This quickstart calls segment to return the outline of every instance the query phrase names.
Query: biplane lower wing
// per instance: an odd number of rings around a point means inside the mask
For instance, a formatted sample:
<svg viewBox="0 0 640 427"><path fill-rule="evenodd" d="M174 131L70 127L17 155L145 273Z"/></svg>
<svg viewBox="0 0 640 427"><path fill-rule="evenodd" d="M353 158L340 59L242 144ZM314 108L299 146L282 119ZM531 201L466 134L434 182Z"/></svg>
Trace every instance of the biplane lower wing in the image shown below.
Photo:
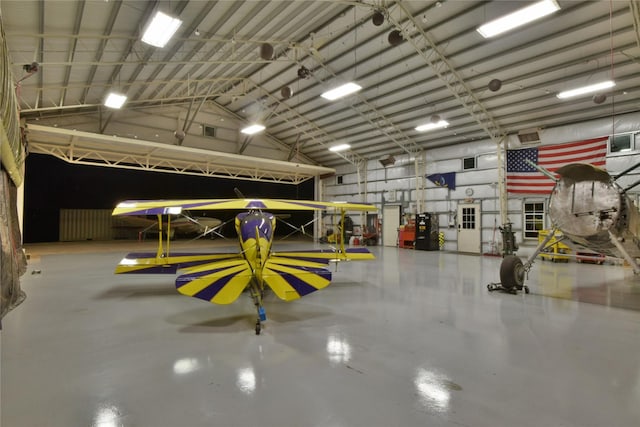
<svg viewBox="0 0 640 427"><path fill-rule="evenodd" d="M134 253L130 253L123 258L116 268L115 273L118 274L174 274L180 269L192 267L221 260L235 258L240 258L237 253L174 253L169 256L158 256L157 253L147 252L138 252Z"/></svg>
<svg viewBox="0 0 640 427"><path fill-rule="evenodd" d="M354 248L347 248L343 251L332 249L323 249L289 252L276 252L274 255L282 257L328 263L330 261L369 260L375 259L375 257L367 248L361 247Z"/></svg>

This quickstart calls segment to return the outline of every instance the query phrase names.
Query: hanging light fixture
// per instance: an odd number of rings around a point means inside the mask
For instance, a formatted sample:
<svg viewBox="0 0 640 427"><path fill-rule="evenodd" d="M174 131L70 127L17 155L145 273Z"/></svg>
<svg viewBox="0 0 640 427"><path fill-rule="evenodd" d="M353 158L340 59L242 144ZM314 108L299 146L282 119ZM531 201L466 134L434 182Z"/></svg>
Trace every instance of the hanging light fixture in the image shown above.
<svg viewBox="0 0 640 427"><path fill-rule="evenodd" d="M417 131L422 132L435 129L448 127L449 123L445 120L442 120L442 119L437 122L432 122L417 126L415 129Z"/></svg>
<svg viewBox="0 0 640 427"><path fill-rule="evenodd" d="M548 15L557 11L561 8L555 0L543 0L520 9L489 22L476 29L484 38L493 37Z"/></svg>
<svg viewBox="0 0 640 427"><path fill-rule="evenodd" d="M321 96L328 100L335 100L356 92L363 88L356 83L350 82L345 84L328 91L324 92Z"/></svg>
<svg viewBox="0 0 640 427"><path fill-rule="evenodd" d="M601 82L581 87L574 89L561 92L556 95L558 99L564 99L578 96L610 88L615 86L615 82L611 80Z"/></svg>
<svg viewBox="0 0 640 427"><path fill-rule="evenodd" d="M144 32L141 40L145 43L161 48L165 46L178 29L182 23L180 19L172 17L158 10L147 26Z"/></svg>
<svg viewBox="0 0 640 427"><path fill-rule="evenodd" d="M248 135L252 135L259 132L263 131L265 128L265 126L260 124L253 124L251 125L246 127L241 130L241 132Z"/></svg>
<svg viewBox="0 0 640 427"><path fill-rule="evenodd" d="M104 102L104 106L115 109L119 109L123 106L127 99L127 96L125 95L114 92L110 92Z"/></svg>
<svg viewBox="0 0 640 427"><path fill-rule="evenodd" d="M329 148L329 151L335 152L339 152L347 150L351 148L351 146L350 145L345 143L346 144L341 144L335 145Z"/></svg>

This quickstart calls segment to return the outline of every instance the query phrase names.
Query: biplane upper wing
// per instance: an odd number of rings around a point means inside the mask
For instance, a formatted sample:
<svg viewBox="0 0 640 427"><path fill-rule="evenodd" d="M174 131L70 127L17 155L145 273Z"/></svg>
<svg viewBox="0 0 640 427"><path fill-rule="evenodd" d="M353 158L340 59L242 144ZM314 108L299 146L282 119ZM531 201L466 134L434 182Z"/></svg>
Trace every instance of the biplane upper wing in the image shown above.
<svg viewBox="0 0 640 427"><path fill-rule="evenodd" d="M323 210L332 209L348 211L374 211L378 209L374 206L366 204L333 202L277 199L192 199L190 200L165 200L143 201L126 201L119 203L113 211L113 215L158 215L177 214L184 210Z"/></svg>

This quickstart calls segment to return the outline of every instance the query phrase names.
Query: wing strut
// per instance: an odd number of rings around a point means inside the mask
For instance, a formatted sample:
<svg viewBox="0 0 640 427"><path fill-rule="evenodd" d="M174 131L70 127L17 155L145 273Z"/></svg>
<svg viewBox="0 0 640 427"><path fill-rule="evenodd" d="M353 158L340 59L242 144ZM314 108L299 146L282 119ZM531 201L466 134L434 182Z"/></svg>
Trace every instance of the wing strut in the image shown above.
<svg viewBox="0 0 640 427"><path fill-rule="evenodd" d="M170 249L171 215L167 215L168 219L167 223L166 238L166 253L164 252L163 243L163 235L162 214L157 214L158 224L158 246L156 254L157 261L158 260L169 257Z"/></svg>
<svg viewBox="0 0 640 427"><path fill-rule="evenodd" d="M162 216L161 214L157 214L158 224L158 236L159 241L158 242L158 246L156 256L157 259L160 259L163 255L164 254L163 247Z"/></svg>

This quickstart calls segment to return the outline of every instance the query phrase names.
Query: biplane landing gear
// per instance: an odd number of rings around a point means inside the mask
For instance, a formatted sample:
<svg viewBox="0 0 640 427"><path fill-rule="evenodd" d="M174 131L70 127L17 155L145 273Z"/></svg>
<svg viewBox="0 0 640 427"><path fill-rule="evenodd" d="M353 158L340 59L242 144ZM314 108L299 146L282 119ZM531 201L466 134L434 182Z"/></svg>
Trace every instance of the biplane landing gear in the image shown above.
<svg viewBox="0 0 640 427"><path fill-rule="evenodd" d="M252 281L251 288L251 295L255 306L257 310L258 317L256 321L255 327L255 331L256 335L260 335L262 327L262 322L266 321L266 313L262 303L264 295L264 288L260 286L256 283Z"/></svg>
<svg viewBox="0 0 640 427"><path fill-rule="evenodd" d="M256 335L260 335L261 331L261 323L266 320L266 313L263 306L258 306L258 318L256 322L255 331Z"/></svg>
<svg viewBox="0 0 640 427"><path fill-rule="evenodd" d="M529 287L524 284L525 275L527 271L521 259L514 255L508 255L503 260L500 267L500 283L491 283L487 285L488 291L501 290L508 293L517 294L517 290L523 290L527 295L530 292Z"/></svg>

